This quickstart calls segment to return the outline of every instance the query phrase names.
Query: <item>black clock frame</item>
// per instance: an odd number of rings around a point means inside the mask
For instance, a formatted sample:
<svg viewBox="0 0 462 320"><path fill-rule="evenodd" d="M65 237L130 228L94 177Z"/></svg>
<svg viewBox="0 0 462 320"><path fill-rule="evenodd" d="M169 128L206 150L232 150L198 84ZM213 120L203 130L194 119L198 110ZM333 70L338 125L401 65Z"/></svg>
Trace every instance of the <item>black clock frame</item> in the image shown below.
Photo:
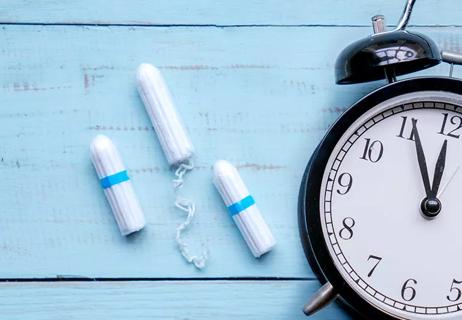
<svg viewBox="0 0 462 320"><path fill-rule="evenodd" d="M354 291L342 277L336 267L329 252L323 235L319 209L319 202L322 179L329 158L338 141L349 127L363 114L378 104L397 96L409 93L423 91L440 91L462 95L462 80L445 77L418 77L391 83L372 92L347 109L330 128L312 155L304 173L300 189L298 207L299 229L301 239L305 254L311 267L321 283L329 281L340 296L342 304L357 317L368 319L388 320L396 318L389 315L373 306L362 298Z"/></svg>

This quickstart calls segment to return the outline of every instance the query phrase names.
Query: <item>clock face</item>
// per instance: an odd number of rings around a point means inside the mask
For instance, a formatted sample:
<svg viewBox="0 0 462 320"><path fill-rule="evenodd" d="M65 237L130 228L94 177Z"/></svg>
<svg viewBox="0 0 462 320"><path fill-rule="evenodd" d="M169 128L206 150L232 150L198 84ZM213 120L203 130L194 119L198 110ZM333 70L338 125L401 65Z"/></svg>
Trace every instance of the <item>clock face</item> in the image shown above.
<svg viewBox="0 0 462 320"><path fill-rule="evenodd" d="M421 91L394 97L371 108L354 121L336 143L327 161L321 180L319 203L319 220L322 227L323 239L334 264L341 277L357 295L383 313L401 319L462 319L462 100L462 96L442 91ZM424 215L421 202L428 197L422 171L419 163L416 139L421 143L429 178L429 183L441 205L439 214L433 216ZM441 179L439 186L432 186L436 170ZM439 168L435 170L439 158Z"/></svg>

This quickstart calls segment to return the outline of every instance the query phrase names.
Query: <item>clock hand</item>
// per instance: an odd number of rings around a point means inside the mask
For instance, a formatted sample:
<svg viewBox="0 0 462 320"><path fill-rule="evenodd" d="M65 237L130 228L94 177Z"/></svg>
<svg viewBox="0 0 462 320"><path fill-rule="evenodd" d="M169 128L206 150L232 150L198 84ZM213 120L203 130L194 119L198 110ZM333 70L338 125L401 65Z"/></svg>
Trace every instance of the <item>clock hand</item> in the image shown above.
<svg viewBox="0 0 462 320"><path fill-rule="evenodd" d="M437 198L439 198L445 191L448 186L452 181L456 175L460 168L460 166L459 165L450 177L448 181L443 185L441 189L437 195Z"/></svg>
<svg viewBox="0 0 462 320"><path fill-rule="evenodd" d="M412 119L412 123L413 129L412 129L415 139L414 138L416 149L418 162L423 182L427 198L434 198L430 185L426 161L422 145L418 131L416 125L417 121L416 119Z"/></svg>
<svg viewBox="0 0 462 320"><path fill-rule="evenodd" d="M438 191L444 171L445 167L446 156L447 146L447 140L445 140L441 149L435 168L434 176L432 184L432 194L436 199L438 192Z"/></svg>
<svg viewBox="0 0 462 320"><path fill-rule="evenodd" d="M431 188L429 179L427 166L423 149L419 134L417 128L416 124L417 120L412 118L413 131L415 142L418 161L426 194L426 197L422 201L420 207L421 207L421 211L426 218L433 218L437 216L441 211L441 203L433 192ZM438 160L439 166L436 167L442 167L442 171L444 171L445 153L445 145L443 144L442 152L440 152L440 156ZM442 177L438 177L439 173L437 173L436 177L437 179L437 187L434 189L438 189L440 182L438 182Z"/></svg>

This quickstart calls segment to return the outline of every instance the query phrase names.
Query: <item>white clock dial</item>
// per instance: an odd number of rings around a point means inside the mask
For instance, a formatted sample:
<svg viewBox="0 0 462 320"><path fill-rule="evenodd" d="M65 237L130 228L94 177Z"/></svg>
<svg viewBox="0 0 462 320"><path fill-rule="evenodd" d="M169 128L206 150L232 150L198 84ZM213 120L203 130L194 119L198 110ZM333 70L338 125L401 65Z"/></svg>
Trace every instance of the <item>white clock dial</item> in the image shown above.
<svg viewBox="0 0 462 320"><path fill-rule="evenodd" d="M378 105L365 113L349 128L338 142L328 161L322 180L320 196L320 212L323 231L329 252L336 267L349 286L364 299L382 311L400 319L462 319L462 174L462 96L440 92L425 91L396 97ZM415 139L412 135L412 119L415 119L426 160L429 178L432 184L437 160L446 139L447 143L446 160L438 195L442 205L440 213L432 219L423 215L420 205L426 194L417 157Z"/></svg>

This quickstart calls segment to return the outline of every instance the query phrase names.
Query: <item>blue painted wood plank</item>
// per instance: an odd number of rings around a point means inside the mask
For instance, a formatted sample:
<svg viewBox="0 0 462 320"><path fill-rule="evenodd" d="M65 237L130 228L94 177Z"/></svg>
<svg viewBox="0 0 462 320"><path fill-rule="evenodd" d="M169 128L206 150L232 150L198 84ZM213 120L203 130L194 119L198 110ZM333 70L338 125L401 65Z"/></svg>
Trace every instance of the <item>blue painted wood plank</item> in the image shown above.
<svg viewBox="0 0 462 320"><path fill-rule="evenodd" d="M57 275L75 275L93 277L181 277L248 276L313 277L300 246L297 225L297 196L301 176L312 151L328 127L344 108L381 83L350 86L334 86L333 63L340 48L370 31L366 28L160 28L114 27L3 26L0 33L0 172L2 179L0 186L0 277L53 277ZM145 61L157 64L164 74L197 148L196 169L187 179L184 193L197 201L198 215L188 236L196 251L203 242L210 250L210 265L202 273L186 264L178 254L174 242L175 228L184 218L173 206L172 175L135 89L134 72L138 64ZM117 143L132 177L148 222L146 230L128 239L120 236L89 160L88 144L97 133L108 134ZM278 240L275 250L260 260L253 258L229 217L211 182L211 165L219 158L228 159L237 165ZM459 49L461 28L419 28L450 49ZM426 73L443 74L449 69L442 64Z"/></svg>
<svg viewBox="0 0 462 320"><path fill-rule="evenodd" d="M290 1L278 0L263 1L259 0L218 1L212 0L189 1L185 0L160 0L156 1L144 0L124 1L84 0L80 1L64 0L27 0L23 1L3 0L0 4L0 22L7 23L75 23L98 24L140 24L144 25L171 24L207 24L230 25L242 24L251 25L255 24L312 25L370 25L370 18L377 14L385 14L390 24L396 24L404 6L405 0L354 0L354 6L345 5L345 0L333 0L317 1L295 0ZM462 7L458 2L453 0L418 0L411 23L421 25L461 25ZM442 14L434 15L435 9Z"/></svg>
<svg viewBox="0 0 462 320"><path fill-rule="evenodd" d="M21 320L77 319L204 319L306 319L301 309L306 300L316 289L318 285L312 281L199 281L187 282L173 281L171 282L77 282L33 283L0 283L0 304L3 318ZM350 318L342 312L337 305L333 304L309 319L337 320Z"/></svg>

